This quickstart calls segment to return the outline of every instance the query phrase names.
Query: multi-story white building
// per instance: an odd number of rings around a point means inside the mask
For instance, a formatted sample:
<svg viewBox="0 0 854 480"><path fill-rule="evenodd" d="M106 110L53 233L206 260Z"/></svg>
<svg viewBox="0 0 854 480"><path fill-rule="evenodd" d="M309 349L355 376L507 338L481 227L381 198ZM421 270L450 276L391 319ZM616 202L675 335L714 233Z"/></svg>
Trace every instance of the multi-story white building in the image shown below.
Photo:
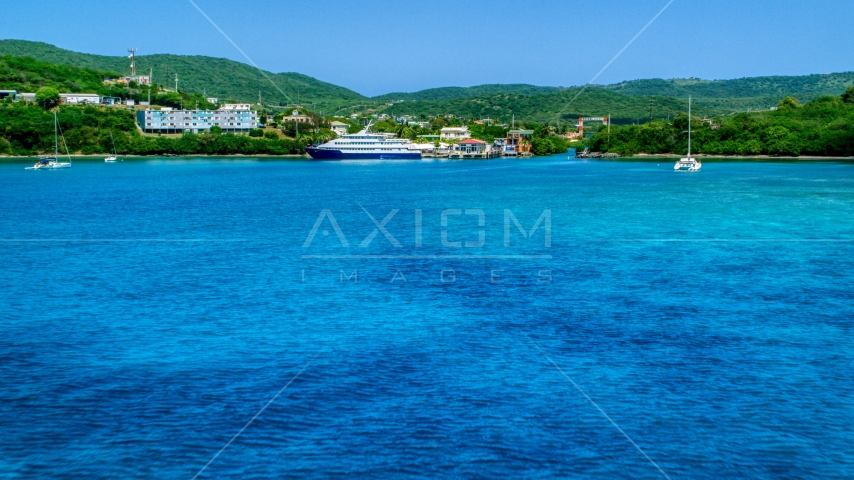
<svg viewBox="0 0 854 480"><path fill-rule="evenodd" d="M189 132L196 133L208 131L215 126L220 127L224 133L247 133L252 129L258 128L257 113L248 109L244 110L226 110L222 109L214 111L206 110L174 110L167 108L159 110L137 110L137 122L142 130L146 133L180 133Z"/></svg>
<svg viewBox="0 0 854 480"><path fill-rule="evenodd" d="M441 129L440 134L441 139L446 140L462 140L471 138L469 130L467 126L461 127L446 127Z"/></svg>

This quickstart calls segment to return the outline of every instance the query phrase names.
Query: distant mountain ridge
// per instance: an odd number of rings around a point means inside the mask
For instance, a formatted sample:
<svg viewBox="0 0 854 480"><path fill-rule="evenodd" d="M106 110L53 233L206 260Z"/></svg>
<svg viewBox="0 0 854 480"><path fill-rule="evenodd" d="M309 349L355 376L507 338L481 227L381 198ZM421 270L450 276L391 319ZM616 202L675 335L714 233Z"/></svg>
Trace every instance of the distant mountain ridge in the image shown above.
<svg viewBox="0 0 854 480"><path fill-rule="evenodd" d="M699 99L734 99L782 97L793 95L804 101L809 101L824 95L838 95L854 84L854 72L827 73L798 76L773 76L751 77L727 80L679 79L641 79L606 85L591 85L591 87L607 89L630 96L664 96L680 98L686 98L691 95ZM371 98L375 100L434 101L446 101L490 95L505 94L535 95L560 92L574 88L538 86L526 84L489 84L469 87L451 87L433 88L409 93L397 92Z"/></svg>
<svg viewBox="0 0 854 480"><path fill-rule="evenodd" d="M527 95L534 94L552 93L564 90L564 87L548 87L525 84L485 84L471 87L447 87L433 88L409 93L397 92L371 97L375 100L420 100L433 101L450 100L498 94L523 94Z"/></svg>
<svg viewBox="0 0 854 480"><path fill-rule="evenodd" d="M744 98L797 96L801 101L809 101L824 95L838 95L854 84L854 71L826 74L817 74L801 76L773 76L751 77L727 80L677 79L648 79L628 81L602 87L632 96L646 96L651 95L681 97L692 95L698 98Z"/></svg>
<svg viewBox="0 0 854 480"><path fill-rule="evenodd" d="M332 108L364 100L366 97L346 88L327 83L299 73L266 73L287 96L283 95L254 67L237 61L221 58L164 54L138 55L136 61L137 73L147 75L149 68L153 69L154 82L163 85L174 86L174 74L178 73L179 88L188 91L204 92L209 96L225 100L231 98L242 101L257 101L260 90L264 104L289 104L299 100L303 103L315 103L315 109ZM124 56L106 56L69 51L46 43L20 40L0 40L0 55L28 56L46 62L128 74L130 61Z"/></svg>

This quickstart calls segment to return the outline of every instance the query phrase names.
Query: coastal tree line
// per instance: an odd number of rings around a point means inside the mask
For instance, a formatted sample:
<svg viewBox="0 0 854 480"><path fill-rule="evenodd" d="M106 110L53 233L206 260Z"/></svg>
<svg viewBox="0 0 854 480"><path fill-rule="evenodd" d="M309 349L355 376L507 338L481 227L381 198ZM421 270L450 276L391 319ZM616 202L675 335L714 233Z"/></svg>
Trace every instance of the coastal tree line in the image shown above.
<svg viewBox="0 0 854 480"><path fill-rule="evenodd" d="M757 155L782 156L854 156L854 87L850 87L842 96L823 96L802 106L794 97L787 97L780 101L777 110L752 113L744 113L718 120L706 120L696 117L692 117L692 153L714 155L748 156ZM687 152L688 134L688 116L683 113L674 118L672 122L656 121L642 125L622 126L600 127L596 133L582 143L593 151L612 152L625 156L643 153L648 154L683 154Z"/></svg>
<svg viewBox="0 0 854 480"><path fill-rule="evenodd" d="M63 134L60 140L60 151L67 147L69 152L87 155L103 154L112 151L111 132L118 153L125 155L146 155L177 154L181 155L204 154L230 155L235 154L253 155L264 154L275 155L300 154L305 152L305 142L293 139L261 137L257 138L243 135L223 134L216 126L210 133L163 136L142 135L137 128L133 112L127 109L90 106L79 106L61 105L56 108L58 121ZM36 105L29 105L0 100L0 154L11 155L33 156L54 151L54 133L53 112Z"/></svg>

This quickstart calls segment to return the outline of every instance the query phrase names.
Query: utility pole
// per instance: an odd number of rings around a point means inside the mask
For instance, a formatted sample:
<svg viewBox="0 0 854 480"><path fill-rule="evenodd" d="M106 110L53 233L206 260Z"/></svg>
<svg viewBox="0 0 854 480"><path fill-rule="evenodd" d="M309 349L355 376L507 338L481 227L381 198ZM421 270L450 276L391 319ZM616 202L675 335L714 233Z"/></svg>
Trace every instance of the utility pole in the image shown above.
<svg viewBox="0 0 854 480"><path fill-rule="evenodd" d="M175 76L175 92L178 93L178 74L176 71Z"/></svg>
<svg viewBox="0 0 854 480"><path fill-rule="evenodd" d="M153 69L154 68L150 67L149 79L148 100L148 108L146 109L150 110L151 108L151 90L154 86L153 81Z"/></svg>
<svg viewBox="0 0 854 480"><path fill-rule="evenodd" d="M649 121L650 125L652 121L652 115L653 103L654 101L652 97L650 97L649 117Z"/></svg>

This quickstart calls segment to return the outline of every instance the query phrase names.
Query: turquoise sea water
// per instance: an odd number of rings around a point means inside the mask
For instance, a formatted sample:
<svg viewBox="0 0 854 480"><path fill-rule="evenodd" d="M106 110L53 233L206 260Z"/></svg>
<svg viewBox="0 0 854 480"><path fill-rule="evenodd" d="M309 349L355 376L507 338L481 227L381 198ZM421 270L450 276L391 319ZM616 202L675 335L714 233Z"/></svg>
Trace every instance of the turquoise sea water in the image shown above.
<svg viewBox="0 0 854 480"><path fill-rule="evenodd" d="M854 163L705 162L701 173L674 173L671 160L636 162L580 162L561 156L526 160L342 163L263 160L147 159L113 164L79 161L69 171L25 171L23 162L0 165L0 478L192 478L275 396L274 400L197 478L665 478L791 478L851 478L854 474ZM528 233L542 215L540 227L525 239L513 219Z"/></svg>

